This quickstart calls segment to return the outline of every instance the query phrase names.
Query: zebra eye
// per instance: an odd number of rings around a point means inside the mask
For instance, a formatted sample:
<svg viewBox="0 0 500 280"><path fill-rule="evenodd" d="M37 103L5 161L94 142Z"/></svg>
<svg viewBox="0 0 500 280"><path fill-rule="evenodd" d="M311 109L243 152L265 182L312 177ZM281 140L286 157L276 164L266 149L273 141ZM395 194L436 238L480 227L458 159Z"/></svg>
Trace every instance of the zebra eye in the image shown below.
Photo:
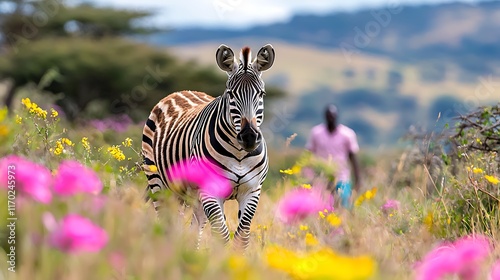
<svg viewBox="0 0 500 280"><path fill-rule="evenodd" d="M262 98L266 95L266 92L265 91L261 91L259 94L259 97Z"/></svg>
<svg viewBox="0 0 500 280"><path fill-rule="evenodd" d="M230 90L225 91L227 92L227 93L231 99L234 99L234 93Z"/></svg>

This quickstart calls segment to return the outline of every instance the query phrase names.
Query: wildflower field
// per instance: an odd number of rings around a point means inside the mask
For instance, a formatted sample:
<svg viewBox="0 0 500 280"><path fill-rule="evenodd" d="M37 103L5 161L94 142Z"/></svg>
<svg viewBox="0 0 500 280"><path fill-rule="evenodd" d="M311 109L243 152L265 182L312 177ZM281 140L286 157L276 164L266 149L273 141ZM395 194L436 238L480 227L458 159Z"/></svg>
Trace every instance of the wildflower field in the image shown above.
<svg viewBox="0 0 500 280"><path fill-rule="evenodd" d="M407 150L366 153L363 157L363 189L354 195L352 209L343 208L323 190L333 173L332 166L316 160L302 151L285 146L270 150L270 171L252 224L250 247L244 253L230 244L220 244L211 234L208 225L203 236L200 249L196 249L197 231L190 227L191 207L182 207L176 198L167 191L164 195L165 212L157 219L152 206L143 199L146 182L140 155L142 125L131 125L119 132L112 128L97 128L89 123L69 124L61 112L47 104L24 98L12 112L0 108L0 279L286 279L500 279L500 176L498 154L494 151L463 152L459 161L444 162L437 173L430 165L415 163ZM225 211L229 227L233 232L237 224L237 203L228 200ZM486 141L476 136L471 136L475 142Z"/></svg>

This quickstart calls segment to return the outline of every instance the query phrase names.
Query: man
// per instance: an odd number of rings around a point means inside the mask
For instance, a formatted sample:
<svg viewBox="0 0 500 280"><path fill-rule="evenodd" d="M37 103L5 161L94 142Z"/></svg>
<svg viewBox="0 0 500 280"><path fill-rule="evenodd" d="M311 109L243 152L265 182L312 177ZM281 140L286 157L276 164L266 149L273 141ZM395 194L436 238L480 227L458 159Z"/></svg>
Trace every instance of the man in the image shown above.
<svg viewBox="0 0 500 280"><path fill-rule="evenodd" d="M358 193L360 186L360 179L359 168L356 155L359 149L355 132L346 126L337 123L338 113L337 107L333 105L328 105L325 110L325 117L326 123L318 125L313 128L309 139L306 145L306 149L310 151L315 155L324 159L333 161L336 165L336 184L333 192L337 191L340 196L342 206L346 208L350 208L352 204L351 199L352 192L351 183L351 178L350 165L354 175L354 190Z"/></svg>

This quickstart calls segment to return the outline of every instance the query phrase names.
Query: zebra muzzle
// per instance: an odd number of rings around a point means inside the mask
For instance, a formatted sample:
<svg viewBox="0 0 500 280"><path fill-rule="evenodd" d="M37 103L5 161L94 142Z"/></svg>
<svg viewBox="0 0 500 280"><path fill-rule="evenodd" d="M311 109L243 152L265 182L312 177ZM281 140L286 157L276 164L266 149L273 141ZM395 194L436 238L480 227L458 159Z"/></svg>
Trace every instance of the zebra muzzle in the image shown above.
<svg viewBox="0 0 500 280"><path fill-rule="evenodd" d="M260 144L262 140L262 136L259 128L251 122L245 120L247 119L243 119L242 124L243 125L241 130L237 135L237 140L240 145L245 151L250 152L254 151Z"/></svg>

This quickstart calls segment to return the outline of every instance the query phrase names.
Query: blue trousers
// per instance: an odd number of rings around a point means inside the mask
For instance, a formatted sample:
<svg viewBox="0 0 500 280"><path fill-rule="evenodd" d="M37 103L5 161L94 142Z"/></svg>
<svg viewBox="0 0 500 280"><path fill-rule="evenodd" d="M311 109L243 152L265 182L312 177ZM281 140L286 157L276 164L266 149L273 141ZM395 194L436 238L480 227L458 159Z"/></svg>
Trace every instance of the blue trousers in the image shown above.
<svg viewBox="0 0 500 280"><path fill-rule="evenodd" d="M345 208L350 209L352 205L351 204L350 200L352 193L352 187L350 182L346 181L339 181L336 185L335 189L339 195L341 201L341 205Z"/></svg>

